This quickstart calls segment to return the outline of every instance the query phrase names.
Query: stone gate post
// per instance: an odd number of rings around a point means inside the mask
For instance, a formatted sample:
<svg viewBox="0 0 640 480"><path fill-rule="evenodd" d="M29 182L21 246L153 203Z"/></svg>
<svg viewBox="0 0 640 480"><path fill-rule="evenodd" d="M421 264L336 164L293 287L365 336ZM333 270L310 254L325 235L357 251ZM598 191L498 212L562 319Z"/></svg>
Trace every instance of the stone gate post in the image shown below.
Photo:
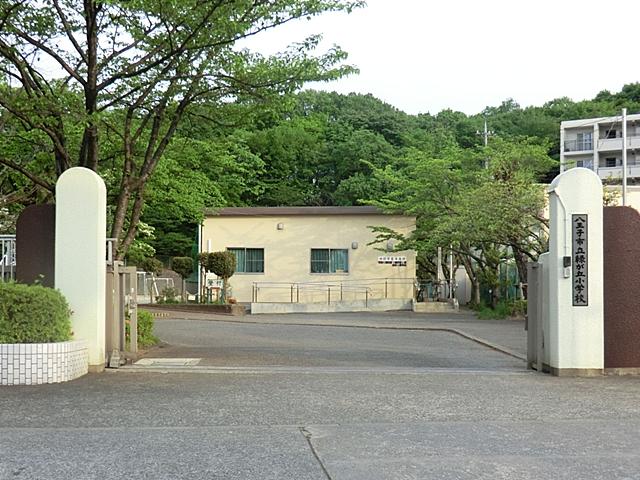
<svg viewBox="0 0 640 480"><path fill-rule="evenodd" d="M75 338L87 341L89 353L89 371L100 371L104 369L105 359L105 287L106 265L106 187L101 177L91 170L80 166L66 170L59 178L56 187L55 264L55 285L66 297L72 311L72 326Z"/></svg>
<svg viewBox="0 0 640 480"><path fill-rule="evenodd" d="M604 363L603 242L603 219L602 184L597 174L587 168L573 168L557 176L549 188L550 227L549 250L549 333L547 339L550 372L556 375L595 375L603 373Z"/></svg>

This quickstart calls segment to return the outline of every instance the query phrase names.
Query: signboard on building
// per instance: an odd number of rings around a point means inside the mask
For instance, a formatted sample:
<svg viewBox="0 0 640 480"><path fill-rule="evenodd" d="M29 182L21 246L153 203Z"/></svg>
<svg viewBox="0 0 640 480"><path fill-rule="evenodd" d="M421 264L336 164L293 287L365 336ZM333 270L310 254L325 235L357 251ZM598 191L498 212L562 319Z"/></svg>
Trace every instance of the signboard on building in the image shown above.
<svg viewBox="0 0 640 480"><path fill-rule="evenodd" d="M378 264L383 265L390 265L398 267L407 267L407 256L378 256Z"/></svg>
<svg viewBox="0 0 640 480"><path fill-rule="evenodd" d="M223 287L223 283L222 279L219 279L215 274L208 272L206 274L205 281L206 279L205 284L207 288L221 289Z"/></svg>
<svg viewBox="0 0 640 480"><path fill-rule="evenodd" d="M573 286L572 290L573 306L588 306L588 215L584 214L572 214L572 253L573 273L572 278Z"/></svg>

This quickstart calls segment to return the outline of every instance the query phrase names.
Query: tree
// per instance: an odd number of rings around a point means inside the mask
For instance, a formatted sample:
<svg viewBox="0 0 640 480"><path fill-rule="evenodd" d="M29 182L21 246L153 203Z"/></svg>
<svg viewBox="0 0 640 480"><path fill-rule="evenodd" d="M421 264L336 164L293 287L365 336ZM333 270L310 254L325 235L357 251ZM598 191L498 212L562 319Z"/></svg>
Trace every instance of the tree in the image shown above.
<svg viewBox="0 0 640 480"><path fill-rule="evenodd" d="M330 80L354 71L352 67L341 65L346 55L337 47L318 57L311 56L321 37L313 36L275 56L265 57L237 47L239 41L286 23L330 11L349 11L364 4L361 0L211 0L169 0L101 1L47 0L43 2L0 0L0 103L4 115L19 121L26 132L37 131L49 141L52 165L57 176L75 164L101 172L118 190L115 198L110 236L118 239L118 258L122 258L133 241L143 210L146 186L181 122L198 104L223 105L231 103L264 104L294 90L308 80ZM20 159L2 156L0 162L27 176L35 184L53 193L54 183ZM58 71L54 78L47 74L54 64Z"/></svg>
<svg viewBox="0 0 640 480"><path fill-rule="evenodd" d="M455 252L458 263L464 266L472 285L474 303L480 303L480 286L484 285L492 291L491 303L494 307L500 299L499 266L507 259L514 258L522 281L526 283L526 260L535 258L546 249L545 220L541 217L545 201L543 189L536 180L555 164L546 154L546 147L524 140L509 142L495 138L487 148L471 149L449 149L439 158L432 158L419 151L410 151L404 160L405 168L376 169L376 175L390 186L388 193L379 200L371 202L388 211L402 211L417 217L417 228L410 236L401 238L402 242L398 248L415 248L423 258L422 265L435 277L438 266L433 260L438 247ZM384 241L397 233L376 229L378 241ZM489 169L481 168L488 157Z"/></svg>
<svg viewBox="0 0 640 480"><path fill-rule="evenodd" d="M194 265L192 257L173 257L171 261L171 266L172 270L179 274L182 279L182 293L183 301L186 301L186 280L193 272Z"/></svg>
<svg viewBox="0 0 640 480"><path fill-rule="evenodd" d="M152 257L150 258L146 258L141 265L144 271L151 274L152 280L152 286L150 290L150 302L153 303L154 291L157 291L156 276L160 275L164 267L163 263L158 259Z"/></svg>
<svg viewBox="0 0 640 480"><path fill-rule="evenodd" d="M236 272L236 255L229 251L219 251L221 252L204 253L200 254L200 263L204 266L206 270L213 273L223 280L222 299L226 301L228 289L228 279Z"/></svg>

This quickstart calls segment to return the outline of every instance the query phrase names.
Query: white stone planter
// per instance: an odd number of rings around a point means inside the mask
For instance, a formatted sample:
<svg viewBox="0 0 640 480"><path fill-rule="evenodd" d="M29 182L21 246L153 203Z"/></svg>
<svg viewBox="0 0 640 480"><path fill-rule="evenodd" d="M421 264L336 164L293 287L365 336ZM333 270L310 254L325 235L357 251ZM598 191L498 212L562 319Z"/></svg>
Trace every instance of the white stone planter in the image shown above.
<svg viewBox="0 0 640 480"><path fill-rule="evenodd" d="M0 344L0 385L32 385L64 382L75 379L88 373L88 348L86 342L82 340L52 343L12 344Z"/></svg>

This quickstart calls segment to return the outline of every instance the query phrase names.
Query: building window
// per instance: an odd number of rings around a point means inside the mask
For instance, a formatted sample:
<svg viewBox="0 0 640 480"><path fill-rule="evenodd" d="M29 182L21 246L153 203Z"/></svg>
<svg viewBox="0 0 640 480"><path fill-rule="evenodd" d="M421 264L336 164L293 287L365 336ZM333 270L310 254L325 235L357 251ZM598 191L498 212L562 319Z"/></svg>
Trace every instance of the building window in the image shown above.
<svg viewBox="0 0 640 480"><path fill-rule="evenodd" d="M348 273L348 249L311 249L311 273Z"/></svg>
<svg viewBox="0 0 640 480"><path fill-rule="evenodd" d="M605 136L606 139L615 139L617 136L617 132L615 129L611 129L606 131Z"/></svg>
<svg viewBox="0 0 640 480"><path fill-rule="evenodd" d="M593 148L592 140L593 136L592 132L587 132L583 133L577 133L577 150L580 151L592 150Z"/></svg>
<svg viewBox="0 0 640 480"><path fill-rule="evenodd" d="M616 167L616 165L617 159L614 157L610 157L605 159L605 166L608 168Z"/></svg>
<svg viewBox="0 0 640 480"><path fill-rule="evenodd" d="M577 160L576 165L578 167L584 167L584 160Z"/></svg>
<svg viewBox="0 0 640 480"><path fill-rule="evenodd" d="M264 248L236 248L228 248L228 251L232 252L236 257L236 273L264 273Z"/></svg>

